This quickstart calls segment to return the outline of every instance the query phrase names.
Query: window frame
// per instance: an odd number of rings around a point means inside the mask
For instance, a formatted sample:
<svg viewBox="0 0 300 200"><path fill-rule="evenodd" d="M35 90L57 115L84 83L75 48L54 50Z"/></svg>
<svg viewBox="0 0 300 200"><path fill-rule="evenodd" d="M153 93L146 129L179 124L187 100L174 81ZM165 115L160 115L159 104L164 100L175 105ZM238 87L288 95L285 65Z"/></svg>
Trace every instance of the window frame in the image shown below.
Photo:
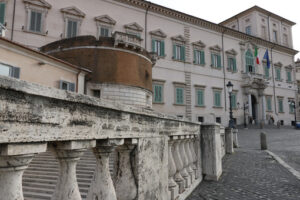
<svg viewBox="0 0 300 200"><path fill-rule="evenodd" d="M160 38L152 37L151 42L151 48L152 52L156 53L158 57L163 58L166 56L165 53L165 40L162 38ZM159 48L160 47L158 51L157 44L159 44Z"/></svg>
<svg viewBox="0 0 300 200"><path fill-rule="evenodd" d="M272 112L273 111L272 100L272 96L265 96L266 104L266 111L268 112ZM270 105L270 110L269 108Z"/></svg>
<svg viewBox="0 0 300 200"><path fill-rule="evenodd" d="M152 102L155 104L163 104L164 102L164 82L154 81L153 80L152 86L153 94L152 98ZM155 86L157 86L161 87L161 101L155 101Z"/></svg>
<svg viewBox="0 0 300 200"><path fill-rule="evenodd" d="M0 68L1 66L8 67L9 69L9 75L3 75L1 76L5 76L19 79L20 78L20 74L21 70L19 67L14 66L0 62Z"/></svg>
<svg viewBox="0 0 300 200"><path fill-rule="evenodd" d="M80 23L78 19L70 17L67 17L66 20L65 38L68 38L77 37L79 34L79 23ZM72 23L72 27L73 25L73 23L76 22L76 34L74 37L73 35L70 37L68 35L69 25L69 21L73 22Z"/></svg>
<svg viewBox="0 0 300 200"><path fill-rule="evenodd" d="M5 23L6 16L6 12L7 2L5 1L0 1L0 5L3 5L4 7L3 20L3 24L0 20L0 23L4 26L6 22Z"/></svg>
<svg viewBox="0 0 300 200"><path fill-rule="evenodd" d="M248 49L245 54L245 72L248 73L255 74L256 72L255 66L255 62L253 52L249 49ZM250 70L250 66L252 66L253 71L251 73Z"/></svg>
<svg viewBox="0 0 300 200"><path fill-rule="evenodd" d="M184 106L185 104L185 99L186 101L185 94L185 85L183 84L174 84L174 105ZM177 89L181 89L182 91L182 103L178 102L177 99L178 101L177 96Z"/></svg>
<svg viewBox="0 0 300 200"><path fill-rule="evenodd" d="M110 26L102 25L98 25L98 38L103 37L111 37L112 35L112 27ZM101 32L102 34L102 29L107 29L107 36L102 36Z"/></svg>
<svg viewBox="0 0 300 200"><path fill-rule="evenodd" d="M266 79L270 79L271 78L270 73L270 67L269 69L266 62L263 62L264 72L264 78ZM267 72L269 73L266 73Z"/></svg>
<svg viewBox="0 0 300 200"><path fill-rule="evenodd" d="M59 89L71 92L76 92L76 84L75 83L63 80L60 80L59 83ZM67 84L67 89L66 90L62 88L63 84Z"/></svg>
<svg viewBox="0 0 300 200"><path fill-rule="evenodd" d="M237 100L238 91L233 91L231 95L233 95L230 97L234 97L234 102L232 98L231 100L232 106L231 104L232 108L232 109L237 110L238 109L237 104L238 101Z"/></svg>
<svg viewBox="0 0 300 200"><path fill-rule="evenodd" d="M195 101L196 101L195 106L198 107L205 107L205 87L195 87L195 98L196 96ZM201 91L202 93L202 104L199 104L199 97L198 92Z"/></svg>
<svg viewBox="0 0 300 200"><path fill-rule="evenodd" d="M277 30L272 29L274 30L272 32L273 42L278 43L278 34Z"/></svg>
<svg viewBox="0 0 300 200"><path fill-rule="evenodd" d="M229 71L233 73L236 73L237 71L236 57L234 56L227 56L227 71ZM232 62L229 61L232 60Z"/></svg>
<svg viewBox="0 0 300 200"><path fill-rule="evenodd" d="M251 25L249 25L245 27L245 33L248 35L252 35L252 29Z"/></svg>
<svg viewBox="0 0 300 200"><path fill-rule="evenodd" d="M275 67L275 80L278 81L282 81L281 76L281 67ZM279 78L278 75L277 70L279 70Z"/></svg>
<svg viewBox="0 0 300 200"><path fill-rule="evenodd" d="M198 48L194 47L193 50L193 64L201 66L204 66L205 64L205 52L203 48Z"/></svg>
<svg viewBox="0 0 300 200"><path fill-rule="evenodd" d="M286 69L286 82L288 83L292 83L293 81L292 73L292 69Z"/></svg>
<svg viewBox="0 0 300 200"><path fill-rule="evenodd" d="M35 9L30 9L29 14L29 20L28 31L35 33L42 34L43 32L43 12L39 10ZM37 30L37 20L38 22L37 14L40 14L40 25L39 29L41 30ZM36 17L34 25L32 23L33 12L34 14L35 12ZM32 30L32 25L33 25L33 29Z"/></svg>
<svg viewBox="0 0 300 200"><path fill-rule="evenodd" d="M221 54L220 52L212 51L211 52L211 67L215 69L221 70L222 68L222 61Z"/></svg>
<svg viewBox="0 0 300 200"><path fill-rule="evenodd" d="M216 108L222 108L222 90L218 89L213 89L213 107ZM219 93L219 98L220 96L219 100L220 102L219 103L221 104L217 105L216 102L217 104L216 99L216 93Z"/></svg>
<svg viewBox="0 0 300 200"><path fill-rule="evenodd" d="M277 97L278 105L278 113L284 113L284 98L282 97Z"/></svg>
<svg viewBox="0 0 300 200"><path fill-rule="evenodd" d="M172 47L173 45L173 54L172 59L176 61L185 62L185 44L176 42L173 42ZM180 49L179 51L177 50Z"/></svg>
<svg viewBox="0 0 300 200"><path fill-rule="evenodd" d="M289 103L289 114L295 114L295 110L294 106L291 106L293 105ZM291 98L290 99L289 97L288 102L292 101L290 102L295 102L295 99Z"/></svg>

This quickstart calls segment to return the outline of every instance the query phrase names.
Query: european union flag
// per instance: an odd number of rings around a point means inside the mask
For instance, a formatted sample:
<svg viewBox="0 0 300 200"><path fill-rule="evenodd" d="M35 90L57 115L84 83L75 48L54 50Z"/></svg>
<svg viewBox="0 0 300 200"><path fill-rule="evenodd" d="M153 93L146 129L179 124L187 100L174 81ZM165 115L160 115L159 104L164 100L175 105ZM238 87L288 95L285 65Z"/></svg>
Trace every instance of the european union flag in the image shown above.
<svg viewBox="0 0 300 200"><path fill-rule="evenodd" d="M268 53L268 49L267 49L264 55L263 59L266 59L267 63L268 70L270 67L270 61Z"/></svg>

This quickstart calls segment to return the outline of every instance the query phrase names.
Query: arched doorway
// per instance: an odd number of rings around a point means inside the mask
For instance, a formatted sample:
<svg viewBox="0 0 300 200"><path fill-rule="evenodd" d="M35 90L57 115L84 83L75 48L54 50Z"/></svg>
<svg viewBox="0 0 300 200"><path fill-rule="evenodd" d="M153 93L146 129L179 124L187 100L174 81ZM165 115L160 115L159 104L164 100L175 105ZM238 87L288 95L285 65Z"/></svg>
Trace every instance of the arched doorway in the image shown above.
<svg viewBox="0 0 300 200"><path fill-rule="evenodd" d="M254 121L257 121L257 101L255 96L253 95L251 95L251 103L252 113L252 117Z"/></svg>

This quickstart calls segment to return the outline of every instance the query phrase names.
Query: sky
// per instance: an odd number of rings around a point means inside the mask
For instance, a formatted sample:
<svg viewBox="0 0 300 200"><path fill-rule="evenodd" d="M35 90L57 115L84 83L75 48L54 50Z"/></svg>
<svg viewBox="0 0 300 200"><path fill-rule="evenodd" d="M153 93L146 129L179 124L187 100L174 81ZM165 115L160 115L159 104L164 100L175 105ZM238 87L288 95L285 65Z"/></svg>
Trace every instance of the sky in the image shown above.
<svg viewBox="0 0 300 200"><path fill-rule="evenodd" d="M292 28L293 40L293 49L300 51L300 1L296 0L286 0L282 1L276 0L204 0L148 0L161 5L170 8L192 15L214 23L219 23L249 8L256 5L287 19L296 23ZM300 52L295 57L295 59L300 58Z"/></svg>

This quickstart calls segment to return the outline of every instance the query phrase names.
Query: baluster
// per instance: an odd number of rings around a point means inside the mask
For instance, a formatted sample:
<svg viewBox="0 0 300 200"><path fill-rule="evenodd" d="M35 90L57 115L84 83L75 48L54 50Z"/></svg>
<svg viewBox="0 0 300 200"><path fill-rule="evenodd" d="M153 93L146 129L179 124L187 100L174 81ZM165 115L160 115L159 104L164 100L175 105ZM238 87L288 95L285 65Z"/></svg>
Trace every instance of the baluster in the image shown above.
<svg viewBox="0 0 300 200"><path fill-rule="evenodd" d="M52 197L52 200L81 200L81 195L79 190L78 185L76 174L76 167L77 163L80 159L87 147L88 148L95 147L96 141L69 141L67 142L59 142L53 145L52 151L53 149L55 156L59 162L59 176L55 191Z"/></svg>
<svg viewBox="0 0 300 200"><path fill-rule="evenodd" d="M188 172L191 178L191 183L193 183L195 179L195 176L194 171L192 167L193 163L193 161L192 157L189 143L190 141L191 136L186 136L186 138L184 140L184 144L185 150L187 157L188 164L187 169Z"/></svg>
<svg viewBox="0 0 300 200"><path fill-rule="evenodd" d="M181 172L182 177L186 180L186 183L185 188L188 188L191 184L191 177L189 175L187 170L188 166L188 162L187 155L185 151L185 136L180 136L180 138L181 138L179 147L180 151L180 155L182 160L183 166L183 168Z"/></svg>
<svg viewBox="0 0 300 200"><path fill-rule="evenodd" d="M23 200L22 177L25 170L26 169L36 153L45 152L47 147L47 143L32 144L6 144L0 145L0 200Z"/></svg>
<svg viewBox="0 0 300 200"><path fill-rule="evenodd" d="M118 163L115 184L117 199L120 200L131 200L136 198L137 194L137 187L135 181L131 163L130 154L134 148L137 143L137 139L133 139L131 140L126 142L124 145L120 146L116 149L118 153L119 162Z"/></svg>
<svg viewBox="0 0 300 200"><path fill-rule="evenodd" d="M168 161L169 179L169 188L170 194L169 198L170 200L174 200L178 195L178 189L179 189L177 184L174 179L174 178L176 171L176 167L175 162L173 158L173 153L172 153L174 150L173 144L174 146L174 142L173 140L169 140L168 149Z"/></svg>
<svg viewBox="0 0 300 200"><path fill-rule="evenodd" d="M201 161L202 163L201 147L200 148L201 140L200 142L201 138L200 136L196 136L195 139L192 144L195 152L196 159L195 163L196 169L196 179L201 178L202 178L202 165Z"/></svg>
<svg viewBox="0 0 300 200"><path fill-rule="evenodd" d="M179 193L182 193L184 190L186 183L185 184L185 179L182 177L181 172L183 169L183 164L181 159L179 147L180 145L180 141L178 140L178 136L173 136L174 142L174 151L172 151L174 160L176 166L175 181L178 184L179 188Z"/></svg>
<svg viewBox="0 0 300 200"><path fill-rule="evenodd" d="M192 156L192 162L193 160L192 167L193 171L194 169L195 179L198 179L197 172L197 156L195 151L195 147L194 143L196 139L195 136L192 136L190 140L189 141L190 148Z"/></svg>
<svg viewBox="0 0 300 200"><path fill-rule="evenodd" d="M114 150L115 146L124 144L124 139L109 139L107 140L101 140L97 141L97 144L93 151L96 158L96 167L94 177L92 181L92 183L87 196L87 199L92 200L117 200L115 189L113 185L113 182L110 174L109 167L109 159L110 153Z"/></svg>

